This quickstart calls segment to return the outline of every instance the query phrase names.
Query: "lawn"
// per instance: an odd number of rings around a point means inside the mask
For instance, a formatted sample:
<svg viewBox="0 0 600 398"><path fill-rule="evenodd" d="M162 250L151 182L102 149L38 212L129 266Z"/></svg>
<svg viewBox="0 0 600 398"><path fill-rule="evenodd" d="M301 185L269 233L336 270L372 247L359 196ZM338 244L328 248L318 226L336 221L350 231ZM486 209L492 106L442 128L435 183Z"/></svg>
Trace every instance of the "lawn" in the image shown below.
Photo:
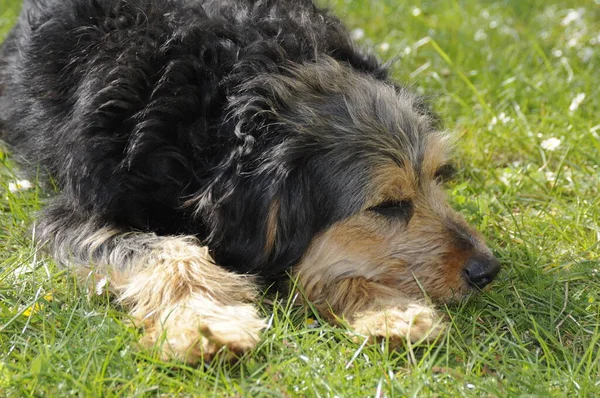
<svg viewBox="0 0 600 398"><path fill-rule="evenodd" d="M464 1L333 0L326 3L345 19L360 44L373 48L382 58L391 60L394 77L429 96L448 127L460 137L456 155L459 171L457 181L449 186L453 204L483 233L504 267L491 289L465 302L442 309L450 321L449 332L436 344L389 351L385 344L367 346L353 341L346 330L311 321L318 317L290 305L287 299L263 305L272 322L257 349L232 365L218 358L209 365L197 367L159 361L152 353L136 350L135 342L140 332L126 325L123 310L111 305L109 297L86 294L66 270L61 270L32 244L31 228L34 213L50 194L35 186L25 190L10 184L21 178L8 150L0 145L0 396L275 396L280 397L437 396L600 396L600 73L600 0ZM20 1L0 0L0 41L17 16Z"/></svg>

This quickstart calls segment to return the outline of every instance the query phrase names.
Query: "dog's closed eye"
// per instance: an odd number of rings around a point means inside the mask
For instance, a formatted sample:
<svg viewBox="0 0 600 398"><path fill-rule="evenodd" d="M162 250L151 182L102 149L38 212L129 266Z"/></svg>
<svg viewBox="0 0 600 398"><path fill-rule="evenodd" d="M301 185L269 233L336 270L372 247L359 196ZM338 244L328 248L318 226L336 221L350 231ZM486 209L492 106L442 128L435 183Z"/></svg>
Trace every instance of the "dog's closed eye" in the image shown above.
<svg viewBox="0 0 600 398"><path fill-rule="evenodd" d="M399 219L403 221L408 222L412 216L414 211L413 204L411 200L388 200L371 207L368 210L376 213L390 219Z"/></svg>
<svg viewBox="0 0 600 398"><path fill-rule="evenodd" d="M452 180L456 174L456 168L451 164L444 164L437 169L434 175L434 177L438 182L443 183L447 182Z"/></svg>

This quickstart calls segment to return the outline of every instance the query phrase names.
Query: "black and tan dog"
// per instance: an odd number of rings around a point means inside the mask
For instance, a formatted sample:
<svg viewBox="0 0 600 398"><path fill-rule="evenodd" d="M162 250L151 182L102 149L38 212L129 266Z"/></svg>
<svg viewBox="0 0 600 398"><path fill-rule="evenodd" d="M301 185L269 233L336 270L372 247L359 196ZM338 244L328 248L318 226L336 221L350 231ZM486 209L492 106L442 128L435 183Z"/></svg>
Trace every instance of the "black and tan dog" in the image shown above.
<svg viewBox="0 0 600 398"><path fill-rule="evenodd" d="M109 278L111 290L144 328L144 344L161 343L163 355L193 362L209 358L223 346L235 353L253 348L265 324L252 304L260 281L276 280L289 273L297 277L302 290L323 316L335 321L342 319L361 334L398 340L416 340L437 335L441 328L436 311L423 300L425 294L438 301L448 301L489 284L500 267L478 233L447 205L442 185L451 170L447 155L451 140L427 105L416 95L389 80L385 68L372 56L357 49L339 20L305 0L26 0L20 19L2 47L0 62L0 119L4 138L25 161L56 180L60 191L40 217L36 236L50 249L58 263L74 268L83 279Z"/></svg>

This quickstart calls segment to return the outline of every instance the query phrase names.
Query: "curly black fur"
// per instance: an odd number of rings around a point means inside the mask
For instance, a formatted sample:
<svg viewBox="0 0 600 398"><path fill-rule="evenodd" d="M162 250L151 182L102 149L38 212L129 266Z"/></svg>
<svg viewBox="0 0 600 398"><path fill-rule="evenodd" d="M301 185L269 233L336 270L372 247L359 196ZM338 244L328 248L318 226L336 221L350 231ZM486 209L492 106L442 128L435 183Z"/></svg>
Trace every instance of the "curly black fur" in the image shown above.
<svg viewBox="0 0 600 398"><path fill-rule="evenodd" d="M361 209L373 166L381 157L392 156L388 148L399 147L419 162L422 138L437 122L420 99L388 81L385 68L372 56L356 48L339 20L304 0L26 0L20 20L5 42L0 53L0 119L4 138L29 164L39 165L57 180L60 192L41 219L50 234L91 220L98 228L110 225L125 231L150 231L160 234L193 234L210 247L218 263L232 270L275 276L296 263L319 231ZM273 248L266 250L269 212L277 202L277 228Z"/></svg>

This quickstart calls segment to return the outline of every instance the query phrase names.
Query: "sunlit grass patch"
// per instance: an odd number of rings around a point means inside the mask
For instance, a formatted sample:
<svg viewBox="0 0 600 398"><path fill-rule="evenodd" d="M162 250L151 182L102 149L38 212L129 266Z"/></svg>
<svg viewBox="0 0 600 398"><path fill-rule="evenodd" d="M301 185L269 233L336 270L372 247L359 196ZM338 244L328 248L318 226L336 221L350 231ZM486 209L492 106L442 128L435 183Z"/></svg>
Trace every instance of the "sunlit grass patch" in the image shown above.
<svg viewBox="0 0 600 398"><path fill-rule="evenodd" d="M51 190L40 187L34 176L23 176L4 146L0 148L0 395L17 396L180 396L501 396L600 396L600 120L599 116L600 1L445 1L415 2L351 0L333 0L327 3L346 20L357 41L390 62L393 76L431 99L447 126L459 136L456 156L459 169L457 181L448 188L453 205L484 234L504 268L491 289L465 302L445 307L450 331L436 344L391 351L386 344L364 345L345 330L328 325L315 314L295 306L287 298L264 304L264 313L272 322L256 350L234 365L218 357L210 365L193 368L180 363L159 361L155 353L137 349L138 330L128 325L126 313L102 291L88 291L32 244L31 225ZM0 0L0 41L18 14L18 1Z"/></svg>

